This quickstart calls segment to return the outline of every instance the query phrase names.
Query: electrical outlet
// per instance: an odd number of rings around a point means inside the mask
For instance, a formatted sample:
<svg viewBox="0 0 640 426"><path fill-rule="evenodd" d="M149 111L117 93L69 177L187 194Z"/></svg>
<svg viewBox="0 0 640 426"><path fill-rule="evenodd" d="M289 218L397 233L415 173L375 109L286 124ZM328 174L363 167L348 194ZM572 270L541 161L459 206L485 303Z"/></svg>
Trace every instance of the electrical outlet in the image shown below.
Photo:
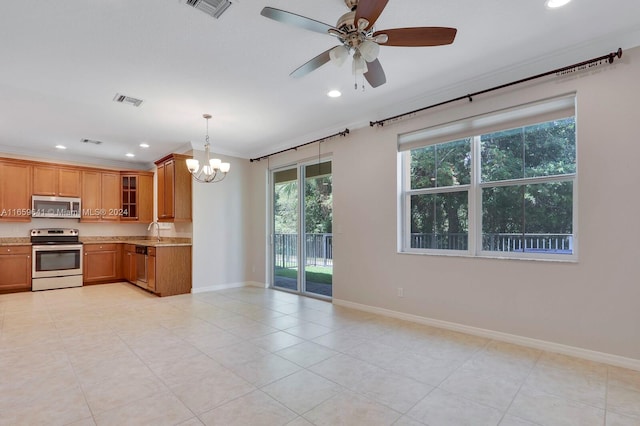
<svg viewBox="0 0 640 426"><path fill-rule="evenodd" d="M171 223L163 222L159 222L159 229L165 229L163 230L170 229L171 229Z"/></svg>
<svg viewBox="0 0 640 426"><path fill-rule="evenodd" d="M400 288L397 288L397 296L400 297L404 297L404 291L402 287L398 287Z"/></svg>

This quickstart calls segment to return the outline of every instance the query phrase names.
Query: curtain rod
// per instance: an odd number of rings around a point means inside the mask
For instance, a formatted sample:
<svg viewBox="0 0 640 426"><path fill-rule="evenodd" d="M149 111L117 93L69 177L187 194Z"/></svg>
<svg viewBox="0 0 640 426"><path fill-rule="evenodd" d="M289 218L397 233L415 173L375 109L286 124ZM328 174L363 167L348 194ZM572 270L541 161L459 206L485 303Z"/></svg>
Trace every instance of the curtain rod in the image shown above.
<svg viewBox="0 0 640 426"><path fill-rule="evenodd" d="M299 148L312 144L316 143L320 143L331 138L339 136L345 136L351 132L347 127L344 131L319 139L309 142L305 143L289 148L276 152L259 157L251 159L250 158L250 162L259 161L267 158L271 156L279 154L293 150L297 150Z"/></svg>
<svg viewBox="0 0 640 426"><path fill-rule="evenodd" d="M609 64L613 63L616 57L621 59L622 55L622 50L620 47L617 51L595 58L571 65L522 79L480 91L455 98L391 117L376 121L370 121L370 127L377 126L382 127L387 122L392 121L420 112L447 104L467 99L472 103L473 97L490 92L530 81L536 79L554 74L558 75L582 70L590 66L599 65L603 60L607 60Z"/></svg>

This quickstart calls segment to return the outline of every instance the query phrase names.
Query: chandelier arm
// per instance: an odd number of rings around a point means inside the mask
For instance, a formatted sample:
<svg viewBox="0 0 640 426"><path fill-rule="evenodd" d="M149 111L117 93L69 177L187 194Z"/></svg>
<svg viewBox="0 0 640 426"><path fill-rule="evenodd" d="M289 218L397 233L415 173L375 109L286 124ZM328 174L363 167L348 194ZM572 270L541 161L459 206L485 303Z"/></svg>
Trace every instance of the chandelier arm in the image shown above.
<svg viewBox="0 0 640 426"><path fill-rule="evenodd" d="M217 171L210 177L202 177L203 174L201 170L200 172L196 173L191 173L192 177L198 182L203 183L216 183L221 181L225 179L228 173L223 173L219 171Z"/></svg>

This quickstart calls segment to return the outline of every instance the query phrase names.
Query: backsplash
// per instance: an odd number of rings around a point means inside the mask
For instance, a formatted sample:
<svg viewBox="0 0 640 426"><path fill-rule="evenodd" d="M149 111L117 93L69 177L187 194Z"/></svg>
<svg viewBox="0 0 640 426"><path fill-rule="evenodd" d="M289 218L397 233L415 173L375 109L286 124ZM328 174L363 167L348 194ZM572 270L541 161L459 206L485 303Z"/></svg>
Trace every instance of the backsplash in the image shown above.
<svg viewBox="0 0 640 426"><path fill-rule="evenodd" d="M19 238L23 237L28 239L30 230L37 228L71 228L78 229L81 237L103 237L130 236L155 237L155 226L151 231L147 231L148 224L130 223L109 223L105 222L93 223L81 222L75 219L55 219L35 218L28 222L0 222L0 239L9 237L14 238ZM170 229L160 229L160 237L192 238L192 223L182 223L174 224L170 223Z"/></svg>
<svg viewBox="0 0 640 426"><path fill-rule="evenodd" d="M147 224L94 223L82 223L78 220L70 219L34 219L30 222L0 222L0 237L29 237L29 233L31 229L40 228L72 228L79 229L80 236L116 236L120 235L129 236L147 236Z"/></svg>

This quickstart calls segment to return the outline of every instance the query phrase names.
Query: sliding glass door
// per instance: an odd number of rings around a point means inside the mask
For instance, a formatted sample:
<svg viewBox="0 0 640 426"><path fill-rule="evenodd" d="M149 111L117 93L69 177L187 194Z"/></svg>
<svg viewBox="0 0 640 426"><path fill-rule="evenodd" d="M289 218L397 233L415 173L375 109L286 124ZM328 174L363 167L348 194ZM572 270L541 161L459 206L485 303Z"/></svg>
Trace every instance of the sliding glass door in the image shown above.
<svg viewBox="0 0 640 426"><path fill-rule="evenodd" d="M272 196L273 204L273 242L272 246L273 286L279 288L295 291L299 290L298 266L299 250L298 231L300 222L299 217L299 199L298 172L297 168L275 171L272 176L273 188Z"/></svg>
<svg viewBox="0 0 640 426"><path fill-rule="evenodd" d="M272 261L273 271L273 287L328 298L332 297L333 253L332 224L332 186L331 161L297 166L293 168L276 171L272 173L273 227Z"/></svg>

